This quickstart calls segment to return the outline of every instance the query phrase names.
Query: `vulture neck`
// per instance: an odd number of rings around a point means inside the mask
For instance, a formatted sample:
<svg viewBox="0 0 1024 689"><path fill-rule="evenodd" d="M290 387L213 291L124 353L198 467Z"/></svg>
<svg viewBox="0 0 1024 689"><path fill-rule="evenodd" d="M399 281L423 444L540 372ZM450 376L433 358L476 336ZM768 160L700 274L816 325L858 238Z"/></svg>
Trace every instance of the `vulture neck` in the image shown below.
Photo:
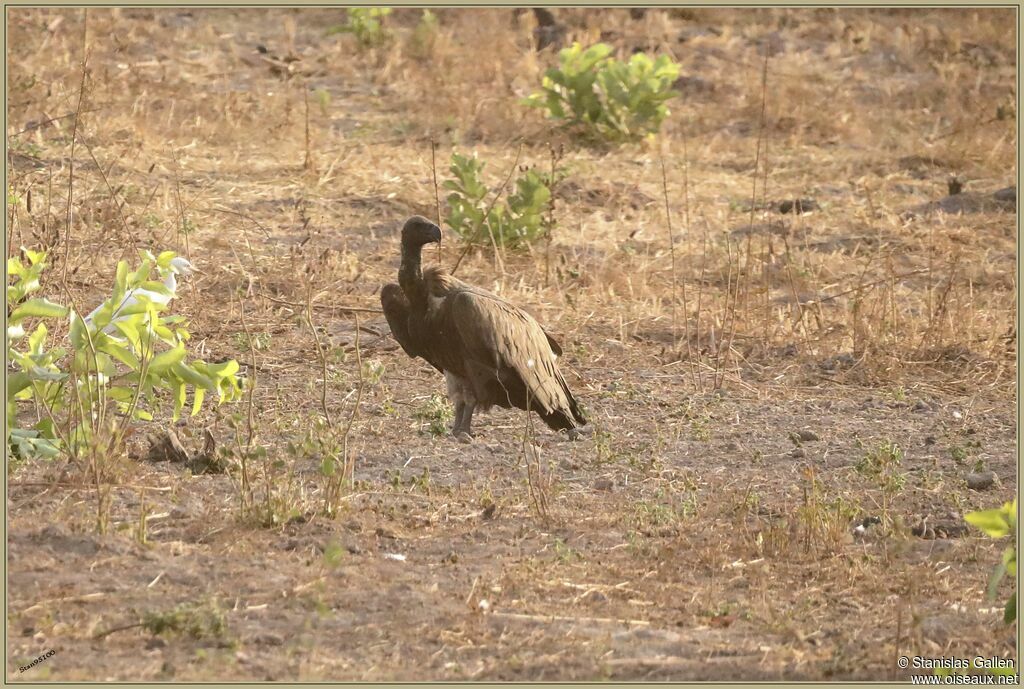
<svg viewBox="0 0 1024 689"><path fill-rule="evenodd" d="M408 299L412 307L425 310L427 306L427 293L421 266L421 255L422 245L410 245L403 243L401 263L399 273L399 284Z"/></svg>

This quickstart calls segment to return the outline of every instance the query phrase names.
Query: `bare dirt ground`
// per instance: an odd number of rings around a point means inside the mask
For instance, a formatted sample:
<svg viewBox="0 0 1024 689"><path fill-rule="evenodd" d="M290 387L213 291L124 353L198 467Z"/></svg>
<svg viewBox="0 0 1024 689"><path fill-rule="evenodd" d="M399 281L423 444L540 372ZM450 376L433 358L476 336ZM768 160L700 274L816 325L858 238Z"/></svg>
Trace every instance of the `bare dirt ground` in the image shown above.
<svg viewBox="0 0 1024 689"><path fill-rule="evenodd" d="M195 356L242 361L253 395L227 408L205 410L174 428L189 449L209 430L230 464L225 474L196 474L177 463L148 461L145 436L170 422L141 423L118 467L105 534L97 533L97 493L83 468L59 459L8 462L7 674L13 680L593 680L890 679L900 655L1015 657L1015 629L1000 622L1010 582L990 601L984 589L1004 546L963 525L964 512L997 506L1016 495L1016 194L994 194L1016 180L1015 17L1010 10L650 10L557 10L570 39L671 54L683 65L678 97L656 141L605 149L583 147L520 103L556 58L533 48L533 15L505 10L441 10L437 31L414 40L420 10L398 10L386 20L392 43L361 51L349 34L327 34L345 19L342 10L89 10L86 30L82 10L10 10L8 16L8 161L10 246L49 247L52 265L43 292L62 298L57 276L67 255L70 292L81 306L104 299L118 258L134 259L135 247L177 250L205 270L173 304L189 319ZM563 342L563 368L597 430L574 443L501 409L479 417L472 445L430 432L443 421L440 375L398 350L380 313L351 313L338 307L379 308L378 290L397 273L397 231L408 214L435 215L430 139L443 183L451 150L478 153L496 189L521 148L519 165L549 165L549 143L567 146L553 238L524 252L472 251L458 273L529 308ZM303 310L311 293L313 323L327 347L326 407L339 427L347 423L355 473L335 515L326 514L320 455L306 443L321 416L322 365ZM243 486L237 460L246 444L267 450ZM971 491L966 474L995 471L995 486ZM812 198L813 213L780 213L780 202ZM449 232L439 258L450 267L462 245ZM659 157L664 158L674 240L670 244ZM154 619L179 620L186 630L160 630ZM18 669L52 648L56 654L23 673ZM946 197L953 176L965 181L963 193ZM71 163L71 229L66 224Z"/></svg>

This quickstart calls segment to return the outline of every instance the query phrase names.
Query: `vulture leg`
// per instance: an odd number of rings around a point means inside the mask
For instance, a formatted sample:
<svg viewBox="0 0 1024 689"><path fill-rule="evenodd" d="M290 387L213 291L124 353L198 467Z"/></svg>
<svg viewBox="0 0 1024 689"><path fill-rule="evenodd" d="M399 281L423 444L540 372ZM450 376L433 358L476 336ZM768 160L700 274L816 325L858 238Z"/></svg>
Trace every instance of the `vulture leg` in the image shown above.
<svg viewBox="0 0 1024 689"><path fill-rule="evenodd" d="M476 399L470 383L464 379L449 371L445 373L448 395L455 408L455 418L452 430L452 435L458 437L462 434L471 437L470 427L471 417L476 404Z"/></svg>
<svg viewBox="0 0 1024 689"><path fill-rule="evenodd" d="M462 425L460 431L471 437L472 437L471 426L472 417L476 406L475 400L469 400L465 405L461 421Z"/></svg>
<svg viewBox="0 0 1024 689"><path fill-rule="evenodd" d="M458 435L462 430L462 421L466 405L462 400L455 402L455 417L453 426L451 430L453 435Z"/></svg>

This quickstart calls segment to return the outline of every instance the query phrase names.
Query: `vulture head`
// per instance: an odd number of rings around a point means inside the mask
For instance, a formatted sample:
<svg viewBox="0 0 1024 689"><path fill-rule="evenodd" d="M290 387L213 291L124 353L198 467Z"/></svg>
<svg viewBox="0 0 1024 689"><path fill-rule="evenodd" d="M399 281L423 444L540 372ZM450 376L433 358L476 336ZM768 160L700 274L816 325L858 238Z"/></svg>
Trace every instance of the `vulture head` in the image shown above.
<svg viewBox="0 0 1024 689"><path fill-rule="evenodd" d="M419 248L428 243L436 243L441 241L441 231L438 226L425 218L421 216L415 215L408 219L404 225L402 231L402 243L403 247L414 248Z"/></svg>

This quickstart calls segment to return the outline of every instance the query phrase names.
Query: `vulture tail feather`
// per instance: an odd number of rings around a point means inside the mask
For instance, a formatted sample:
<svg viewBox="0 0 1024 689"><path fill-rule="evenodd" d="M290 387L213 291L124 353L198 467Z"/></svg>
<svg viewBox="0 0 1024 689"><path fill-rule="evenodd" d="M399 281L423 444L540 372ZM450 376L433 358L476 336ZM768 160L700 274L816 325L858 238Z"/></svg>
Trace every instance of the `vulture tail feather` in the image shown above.
<svg viewBox="0 0 1024 689"><path fill-rule="evenodd" d="M577 402L564 380L559 375L559 382L569 403L569 409L557 409L547 414L539 412L546 425L553 430L571 430L586 425L587 422Z"/></svg>

